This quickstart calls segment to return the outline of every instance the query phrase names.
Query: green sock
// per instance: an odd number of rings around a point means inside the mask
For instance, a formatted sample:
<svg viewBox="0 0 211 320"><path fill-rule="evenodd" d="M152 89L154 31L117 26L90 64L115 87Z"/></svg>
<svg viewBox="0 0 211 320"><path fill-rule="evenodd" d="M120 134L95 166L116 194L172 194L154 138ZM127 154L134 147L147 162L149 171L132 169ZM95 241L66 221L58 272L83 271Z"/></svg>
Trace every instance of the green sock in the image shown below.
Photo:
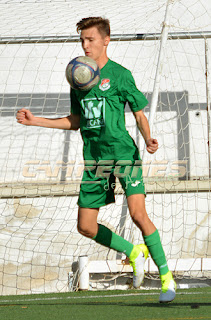
<svg viewBox="0 0 211 320"><path fill-rule="evenodd" d="M123 253L128 257L129 257L131 252L133 248L133 244L132 244L120 236L116 234L106 227L104 225L98 224L99 227L97 235L92 239L96 241L96 242L100 244L115 250Z"/></svg>
<svg viewBox="0 0 211 320"><path fill-rule="evenodd" d="M169 271L167 263L163 249L158 231L157 229L155 232L150 235L146 236L144 236L144 239L145 243L149 250L151 256L153 260L157 266L159 270L160 275L164 275L165 274Z"/></svg>

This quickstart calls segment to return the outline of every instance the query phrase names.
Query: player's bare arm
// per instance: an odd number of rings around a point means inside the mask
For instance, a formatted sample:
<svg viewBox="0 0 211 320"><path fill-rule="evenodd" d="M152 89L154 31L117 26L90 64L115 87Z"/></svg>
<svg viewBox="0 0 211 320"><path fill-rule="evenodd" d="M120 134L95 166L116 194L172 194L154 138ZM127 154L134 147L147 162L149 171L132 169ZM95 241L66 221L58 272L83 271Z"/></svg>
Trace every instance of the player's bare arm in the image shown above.
<svg viewBox="0 0 211 320"><path fill-rule="evenodd" d="M76 115L70 114L69 116L61 118L50 119L48 118L36 117L32 114L30 110L22 108L17 113L16 118L18 123L28 126L37 126L50 128L54 128L66 130L78 130L80 126L80 115Z"/></svg>
<svg viewBox="0 0 211 320"><path fill-rule="evenodd" d="M147 148L146 148L148 152L152 154L156 152L158 148L158 142L157 140L152 138L150 132L149 124L147 119L142 110L139 111L135 112L134 111L135 120L136 118L137 125L145 141Z"/></svg>

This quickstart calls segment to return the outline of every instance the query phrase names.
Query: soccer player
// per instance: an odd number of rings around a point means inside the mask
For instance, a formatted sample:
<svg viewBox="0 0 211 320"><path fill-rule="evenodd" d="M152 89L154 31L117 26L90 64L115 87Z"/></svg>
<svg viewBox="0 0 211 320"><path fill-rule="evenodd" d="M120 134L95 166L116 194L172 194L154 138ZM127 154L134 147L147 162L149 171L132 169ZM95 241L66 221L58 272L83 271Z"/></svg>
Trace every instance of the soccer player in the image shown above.
<svg viewBox="0 0 211 320"><path fill-rule="evenodd" d="M88 91L71 90L71 114L63 118L51 119L36 117L27 109L22 109L17 112L17 121L24 125L29 125L71 130L76 130L80 128L84 144L83 152L85 161L89 162L85 167L78 202L78 232L102 245L123 253L128 257L133 270L133 285L136 289L141 285L144 275L144 264L149 252L159 271L161 282L160 302L170 302L175 298L176 284L168 267L158 231L148 216L145 207L145 192L141 169L140 165L137 171L136 164L140 162L139 150L125 127L124 107L127 101L136 120L139 129L145 141L147 151L152 154L158 150L158 141L151 137L148 121L142 110L149 102L137 88L130 71L108 58L107 49L110 39L110 27L109 20L98 17L91 17L83 19L77 23L77 30L80 34L80 39L85 55L95 60L101 70L100 81L95 87ZM119 177L120 182L126 194L129 211L133 221L142 233L145 244L134 245L113 232L103 225L97 223L99 208L115 201L114 194L115 175ZM90 166L90 163L97 163L97 167Z"/></svg>

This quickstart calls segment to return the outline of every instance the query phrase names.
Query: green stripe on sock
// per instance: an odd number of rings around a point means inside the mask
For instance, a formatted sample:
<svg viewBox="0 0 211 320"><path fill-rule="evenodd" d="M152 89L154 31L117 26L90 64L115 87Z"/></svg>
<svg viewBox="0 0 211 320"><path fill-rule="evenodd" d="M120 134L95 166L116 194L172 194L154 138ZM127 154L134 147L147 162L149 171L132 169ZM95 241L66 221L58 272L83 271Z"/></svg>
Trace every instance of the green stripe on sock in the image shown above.
<svg viewBox="0 0 211 320"><path fill-rule="evenodd" d="M157 266L159 270L160 275L164 275L169 271L163 248L161 242L158 230L155 231L155 232L150 235L144 237L145 244L146 244L149 250L151 256L153 260Z"/></svg>
<svg viewBox="0 0 211 320"><path fill-rule="evenodd" d="M103 225L99 224L99 227L97 235L92 239L96 241L96 242L100 244L115 250L123 253L128 257L129 257L131 252L133 248L133 244L132 244L120 236L116 234L109 229Z"/></svg>

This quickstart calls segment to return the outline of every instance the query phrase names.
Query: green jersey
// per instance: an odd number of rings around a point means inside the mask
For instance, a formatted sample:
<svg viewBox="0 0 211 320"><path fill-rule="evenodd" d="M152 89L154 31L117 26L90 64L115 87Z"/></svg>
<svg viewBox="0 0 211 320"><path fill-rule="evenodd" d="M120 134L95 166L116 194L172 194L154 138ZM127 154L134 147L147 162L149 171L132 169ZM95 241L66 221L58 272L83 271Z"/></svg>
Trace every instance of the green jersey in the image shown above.
<svg viewBox="0 0 211 320"><path fill-rule="evenodd" d="M130 71L113 61L109 60L101 70L100 79L98 84L89 91L82 91L71 89L71 113L76 114L81 116L80 125L81 134L84 142L84 159L87 160L93 159L97 161L110 159L115 160L124 160L131 159L136 152L137 155L137 148L133 140L126 129L125 124L125 115L124 111L127 101L133 113L134 112L141 110L149 103L144 95L137 89L134 79Z"/></svg>

